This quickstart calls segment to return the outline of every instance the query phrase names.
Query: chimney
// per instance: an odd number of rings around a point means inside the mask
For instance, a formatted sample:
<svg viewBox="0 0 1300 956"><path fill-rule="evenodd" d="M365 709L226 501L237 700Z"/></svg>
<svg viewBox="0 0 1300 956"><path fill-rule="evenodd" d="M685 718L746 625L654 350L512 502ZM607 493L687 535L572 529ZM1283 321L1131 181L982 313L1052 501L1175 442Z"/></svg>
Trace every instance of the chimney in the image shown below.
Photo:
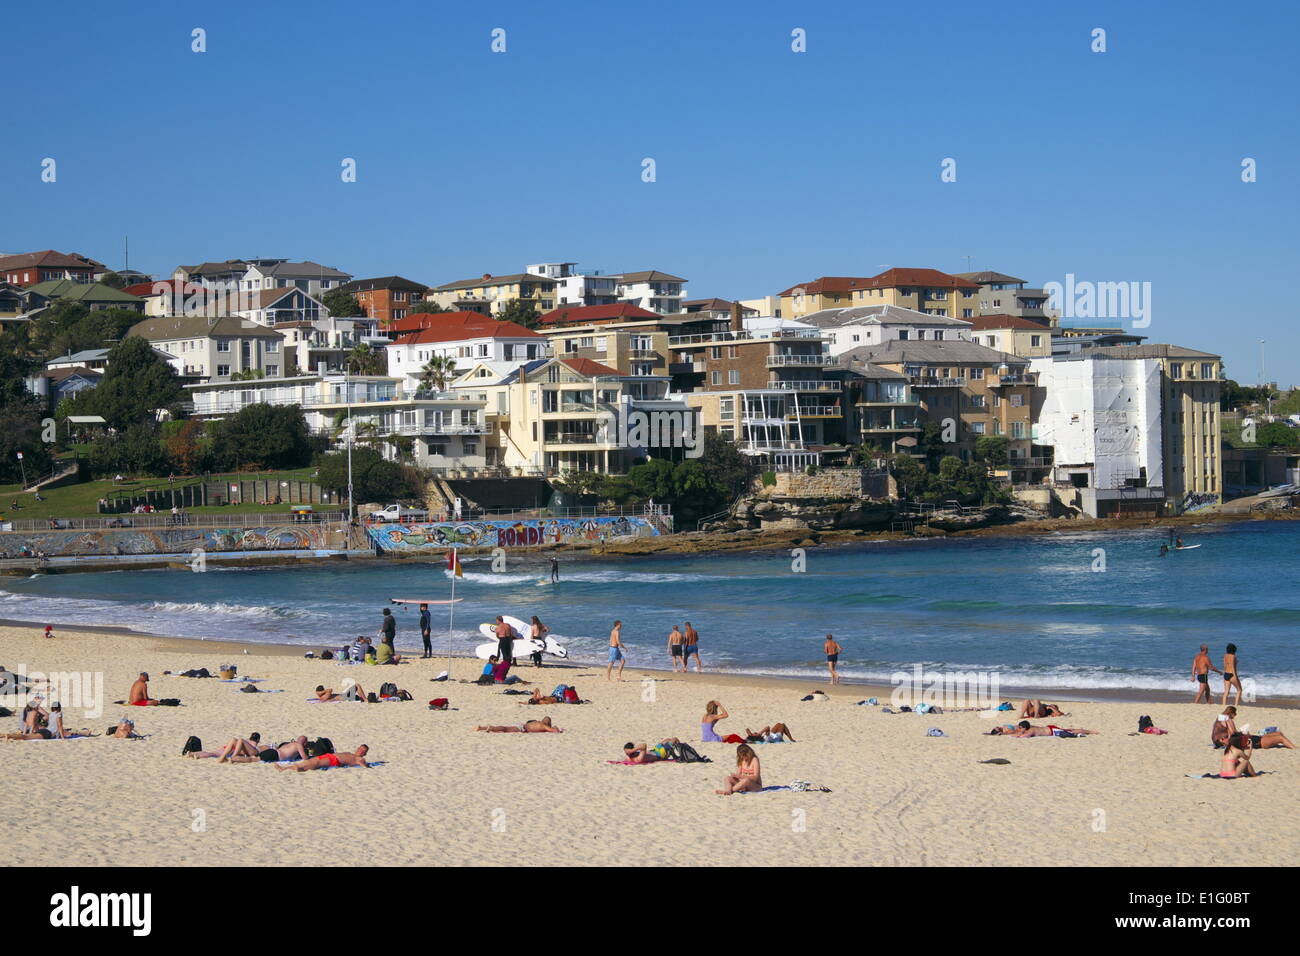
<svg viewBox="0 0 1300 956"><path fill-rule="evenodd" d="M524 365L520 365L518 379L520 384L522 385L526 384L526 369Z"/></svg>
<svg viewBox="0 0 1300 956"><path fill-rule="evenodd" d="M489 273L485 273L482 277L483 281L490 280L493 276Z"/></svg>
<svg viewBox="0 0 1300 956"><path fill-rule="evenodd" d="M738 301L731 303L731 318L730 327L732 332L743 332L744 328L742 314L742 307Z"/></svg>

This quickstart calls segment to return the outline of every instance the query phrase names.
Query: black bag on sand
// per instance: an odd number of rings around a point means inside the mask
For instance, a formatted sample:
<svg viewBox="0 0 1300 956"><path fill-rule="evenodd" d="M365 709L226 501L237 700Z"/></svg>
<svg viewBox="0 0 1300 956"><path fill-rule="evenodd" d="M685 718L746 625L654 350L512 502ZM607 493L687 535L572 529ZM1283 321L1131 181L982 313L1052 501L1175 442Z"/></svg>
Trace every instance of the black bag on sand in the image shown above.
<svg viewBox="0 0 1300 956"><path fill-rule="evenodd" d="M712 762L710 758L703 757L688 744L684 743L677 743L673 748L675 752L678 762L688 763L707 762Z"/></svg>
<svg viewBox="0 0 1300 956"><path fill-rule="evenodd" d="M181 755L184 756L192 752L198 752L203 750L201 739L197 736L191 735L184 744ZM113 728L114 732L117 729Z"/></svg>
<svg viewBox="0 0 1300 956"><path fill-rule="evenodd" d="M158 700L158 705L161 706L176 707L181 705L180 699L172 698L166 698Z"/></svg>
<svg viewBox="0 0 1300 956"><path fill-rule="evenodd" d="M319 756L325 754L331 754L335 752L333 743L329 738L321 737L309 744L308 749L309 755L313 757Z"/></svg>
<svg viewBox="0 0 1300 956"><path fill-rule="evenodd" d="M1139 717L1138 728L1138 733L1144 733L1149 728L1154 726L1152 718L1146 714Z"/></svg>

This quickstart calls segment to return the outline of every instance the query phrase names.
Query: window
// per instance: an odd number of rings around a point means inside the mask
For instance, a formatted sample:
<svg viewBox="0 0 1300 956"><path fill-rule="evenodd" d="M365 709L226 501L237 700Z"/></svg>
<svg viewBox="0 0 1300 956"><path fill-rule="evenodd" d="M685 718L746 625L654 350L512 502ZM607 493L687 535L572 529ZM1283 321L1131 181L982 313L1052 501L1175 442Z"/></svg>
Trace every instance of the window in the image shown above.
<svg viewBox="0 0 1300 956"><path fill-rule="evenodd" d="M714 371L710 373L711 386L712 385L716 386L721 385L721 371Z"/></svg>
<svg viewBox="0 0 1300 956"><path fill-rule="evenodd" d="M462 443L463 453L467 456L476 456L478 453L478 442L475 440L464 440Z"/></svg>
<svg viewBox="0 0 1300 956"><path fill-rule="evenodd" d="M924 340L926 338L926 334L925 330L918 330L916 336L918 341Z"/></svg>
<svg viewBox="0 0 1300 956"><path fill-rule="evenodd" d="M1181 378L1183 374L1183 368L1182 363L1170 363L1169 370L1170 368L1169 374L1171 378Z"/></svg>
<svg viewBox="0 0 1300 956"><path fill-rule="evenodd" d="M733 421L735 412L735 399L731 397L721 398L719 404L719 419L722 421Z"/></svg>
<svg viewBox="0 0 1300 956"><path fill-rule="evenodd" d="M229 353L231 350L231 344L229 340L223 339L219 339L217 342L217 353Z"/></svg>
<svg viewBox="0 0 1300 956"><path fill-rule="evenodd" d="M710 349L710 360L722 360L722 346L712 346Z"/></svg>
<svg viewBox="0 0 1300 956"><path fill-rule="evenodd" d="M935 330L933 334L934 339L938 341L944 339L944 331L940 330Z"/></svg>
<svg viewBox="0 0 1300 956"><path fill-rule="evenodd" d="M1016 421L1011 423L1011 437L1015 439L1023 439L1025 436L1025 423L1021 421Z"/></svg>
<svg viewBox="0 0 1300 956"><path fill-rule="evenodd" d="M731 369L729 372L729 384L734 385L738 385L740 382L740 372L736 369Z"/></svg>
<svg viewBox="0 0 1300 956"><path fill-rule="evenodd" d="M982 380L984 377L985 369L976 367L972 367L969 371L969 377L973 380Z"/></svg>
<svg viewBox="0 0 1300 956"><path fill-rule="evenodd" d="M975 435L984 435L986 427L984 422L972 422L970 425L971 432Z"/></svg>
<svg viewBox="0 0 1300 956"><path fill-rule="evenodd" d="M909 337L909 334L907 330L900 330L898 333L898 341L907 341Z"/></svg>
<svg viewBox="0 0 1300 956"><path fill-rule="evenodd" d="M985 407L985 396L977 394L969 396L969 406L975 408L981 408Z"/></svg>
<svg viewBox="0 0 1300 956"><path fill-rule="evenodd" d="M269 364L265 366L265 373L267 377L279 377L279 364Z"/></svg>
<svg viewBox="0 0 1300 956"><path fill-rule="evenodd" d="M1022 407L1024 404L1024 395L1017 393L1010 396L1010 403L1012 407Z"/></svg>
<svg viewBox="0 0 1300 956"><path fill-rule="evenodd" d="M217 365L217 377L228 377L230 374L230 366L228 365Z"/></svg>
<svg viewBox="0 0 1300 956"><path fill-rule="evenodd" d="M595 350L604 354L607 350L607 337L605 336L595 337Z"/></svg>
<svg viewBox="0 0 1300 956"><path fill-rule="evenodd" d="M276 341L267 341L265 345L265 352L268 354L277 354L280 349L280 343Z"/></svg>
<svg viewBox="0 0 1300 956"><path fill-rule="evenodd" d="M1214 378L1213 367L1213 363L1202 363L1201 368L1201 378L1211 380Z"/></svg>
<svg viewBox="0 0 1300 956"><path fill-rule="evenodd" d="M992 434L997 435L1002 435L1002 426L1000 421L994 420L992 424Z"/></svg>
<svg viewBox="0 0 1300 956"><path fill-rule="evenodd" d="M1037 335L1031 335L1031 347L1039 347L1041 342L1041 336Z"/></svg>

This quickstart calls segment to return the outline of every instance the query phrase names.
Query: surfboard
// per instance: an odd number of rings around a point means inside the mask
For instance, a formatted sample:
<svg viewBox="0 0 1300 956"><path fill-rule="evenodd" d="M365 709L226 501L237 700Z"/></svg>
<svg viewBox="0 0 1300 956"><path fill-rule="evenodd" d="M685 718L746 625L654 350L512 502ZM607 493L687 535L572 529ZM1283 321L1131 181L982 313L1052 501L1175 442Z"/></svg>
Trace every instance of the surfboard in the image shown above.
<svg viewBox="0 0 1300 956"><path fill-rule="evenodd" d="M390 603L397 604L412 604L417 605L421 604L438 605L449 605L455 603L459 603L464 599L458 598L453 600L439 599L421 599L399 598L390 598Z"/></svg>
<svg viewBox="0 0 1300 956"><path fill-rule="evenodd" d="M1186 545L1173 548L1172 550L1193 550L1201 547L1203 545L1197 544L1188 546Z"/></svg>
<svg viewBox="0 0 1300 956"><path fill-rule="evenodd" d="M540 651L562 659L567 658L567 650L548 634L541 643L527 636L531 626L520 619L505 614L502 619L511 626L520 637L515 638L514 647L517 657ZM480 633L492 643L477 646L476 655L482 659L487 659L498 647L494 623L484 623L479 626Z"/></svg>

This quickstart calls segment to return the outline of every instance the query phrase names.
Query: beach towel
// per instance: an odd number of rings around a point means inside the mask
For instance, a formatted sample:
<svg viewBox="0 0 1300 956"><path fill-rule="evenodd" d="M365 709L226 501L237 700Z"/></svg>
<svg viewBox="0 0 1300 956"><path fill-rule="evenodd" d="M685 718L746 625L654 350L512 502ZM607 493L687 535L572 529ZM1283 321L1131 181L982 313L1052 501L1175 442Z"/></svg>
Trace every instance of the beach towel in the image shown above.
<svg viewBox="0 0 1300 956"><path fill-rule="evenodd" d="M219 682L226 683L256 683L263 682L267 679L245 677L238 678L226 679Z"/></svg>
<svg viewBox="0 0 1300 956"><path fill-rule="evenodd" d="M1230 777L1224 777L1219 774L1214 774L1204 773L1202 774L1186 774L1185 776L1192 779L1207 779L1228 780L1251 779L1251 777L1242 776ZM1270 771L1257 771L1254 776L1261 776L1267 773L1273 773Z"/></svg>
<svg viewBox="0 0 1300 956"><path fill-rule="evenodd" d="M638 766L648 766L663 763L678 762L673 758L662 758L652 762L644 763L638 763L628 759L620 760L606 760L607 763L615 765Z"/></svg>
<svg viewBox="0 0 1300 956"><path fill-rule="evenodd" d="M832 792L830 788L815 786L805 781L796 781L789 785L764 786L760 791L736 791L734 795L755 794L785 791L790 792Z"/></svg>
<svg viewBox="0 0 1300 956"><path fill-rule="evenodd" d="M235 692L244 693L271 694L285 692L281 689L258 689L247 686L241 688Z"/></svg>

